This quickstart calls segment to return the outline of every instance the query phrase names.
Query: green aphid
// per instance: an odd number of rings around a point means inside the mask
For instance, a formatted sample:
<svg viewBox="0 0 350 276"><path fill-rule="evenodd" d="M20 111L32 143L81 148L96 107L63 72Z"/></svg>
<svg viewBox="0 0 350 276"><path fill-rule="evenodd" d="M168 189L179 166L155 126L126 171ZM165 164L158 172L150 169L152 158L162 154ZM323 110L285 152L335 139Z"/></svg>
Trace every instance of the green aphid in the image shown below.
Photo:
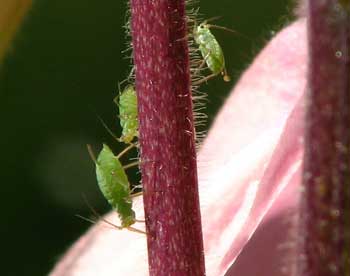
<svg viewBox="0 0 350 276"><path fill-rule="evenodd" d="M122 128L122 134L119 140L125 143L130 143L136 137L138 137L138 117L137 102L137 98L135 89L133 85L127 85L126 87L115 100L114 100L119 107L119 114L120 124Z"/></svg>
<svg viewBox="0 0 350 276"><path fill-rule="evenodd" d="M102 193L111 206L118 214L121 221L121 228L127 228L136 222L135 213L132 209L132 203L130 185L126 174L125 169L119 160L120 156L127 151L129 147L116 157L109 147L104 144L102 149L96 161L96 168L97 182ZM91 154L91 149L89 149L89 150Z"/></svg>
<svg viewBox="0 0 350 276"><path fill-rule="evenodd" d="M214 25L207 24L207 20L198 25L194 27L193 36L196 43L199 47L199 49L204 60L202 64L199 69L206 63L212 74L203 78L195 83L196 85L204 82L216 76L221 73L223 75L223 79L227 82L231 80L226 71L224 55L222 49L220 45L213 34L211 33L210 28L212 27L231 31L226 28Z"/></svg>

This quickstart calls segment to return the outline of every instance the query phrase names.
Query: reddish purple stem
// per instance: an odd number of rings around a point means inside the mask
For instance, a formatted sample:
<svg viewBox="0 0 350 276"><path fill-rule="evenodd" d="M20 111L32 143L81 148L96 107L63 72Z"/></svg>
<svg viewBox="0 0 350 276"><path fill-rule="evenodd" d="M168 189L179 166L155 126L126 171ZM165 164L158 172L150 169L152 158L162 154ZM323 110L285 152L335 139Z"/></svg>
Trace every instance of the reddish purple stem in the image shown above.
<svg viewBox="0 0 350 276"><path fill-rule="evenodd" d="M302 198L300 236L302 240L298 266L300 276L313 276L350 275L350 261L349 257L350 235L350 94L350 32L349 12L336 0L309 0L308 24L310 61L309 65L307 110L304 167L304 192ZM350 1L341 1L345 4Z"/></svg>
<svg viewBox="0 0 350 276"><path fill-rule="evenodd" d="M150 275L167 275L196 276L205 274L203 246L198 191L196 157L193 125L192 102L188 48L186 38L185 0L131 0L131 21L133 50L136 73L136 87L138 98L139 122L142 182L145 211Z"/></svg>

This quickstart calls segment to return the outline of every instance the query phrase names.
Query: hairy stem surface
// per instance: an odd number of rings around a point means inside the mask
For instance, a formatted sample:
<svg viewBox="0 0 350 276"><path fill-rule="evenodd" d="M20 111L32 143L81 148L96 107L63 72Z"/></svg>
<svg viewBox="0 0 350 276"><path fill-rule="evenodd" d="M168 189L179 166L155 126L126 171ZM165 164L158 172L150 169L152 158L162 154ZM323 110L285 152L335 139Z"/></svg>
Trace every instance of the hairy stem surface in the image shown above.
<svg viewBox="0 0 350 276"><path fill-rule="evenodd" d="M150 275L173 275L190 276L204 275L204 258L197 181L197 171L193 124L191 85L190 81L188 48L186 40L185 0L131 0L131 22L133 53L136 77L136 86L138 101L142 183L143 185Z"/></svg>

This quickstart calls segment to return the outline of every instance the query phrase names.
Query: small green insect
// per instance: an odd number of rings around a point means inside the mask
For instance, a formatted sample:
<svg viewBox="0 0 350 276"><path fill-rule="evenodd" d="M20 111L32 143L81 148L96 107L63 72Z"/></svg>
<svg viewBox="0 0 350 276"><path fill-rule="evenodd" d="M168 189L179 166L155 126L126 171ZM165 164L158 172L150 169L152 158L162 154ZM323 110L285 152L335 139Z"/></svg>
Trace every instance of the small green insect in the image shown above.
<svg viewBox="0 0 350 276"><path fill-rule="evenodd" d="M197 26L196 23L194 27L193 34L194 40L199 47L199 49L204 60L200 66L199 66L198 70L206 64L212 73L200 80L194 83L196 85L200 84L216 76L221 73L223 76L223 80L227 82L231 80L230 76L227 73L225 65L225 61L223 52L221 47L214 35L211 33L210 28L215 28L233 31L224 27L208 24L208 19Z"/></svg>
<svg viewBox="0 0 350 276"><path fill-rule="evenodd" d="M136 222L135 213L132 209L132 198L130 186L125 170L127 168L137 165L138 162L133 163L126 166L123 166L119 160L119 158L134 146L133 144L125 149L117 156L115 156L109 147L105 143L97 159L95 157L90 146L88 145L89 152L96 165L97 182L102 193L114 210L116 210L121 221L121 226L113 225L119 229L126 228L134 232L145 233L142 231L129 226Z"/></svg>
<svg viewBox="0 0 350 276"><path fill-rule="evenodd" d="M122 128L122 136L117 140L127 143L131 143L134 138L138 136L138 117L137 102L137 98L135 89L133 85L127 85L125 89L119 94L119 96L114 99L115 103L119 106L119 114L120 124Z"/></svg>

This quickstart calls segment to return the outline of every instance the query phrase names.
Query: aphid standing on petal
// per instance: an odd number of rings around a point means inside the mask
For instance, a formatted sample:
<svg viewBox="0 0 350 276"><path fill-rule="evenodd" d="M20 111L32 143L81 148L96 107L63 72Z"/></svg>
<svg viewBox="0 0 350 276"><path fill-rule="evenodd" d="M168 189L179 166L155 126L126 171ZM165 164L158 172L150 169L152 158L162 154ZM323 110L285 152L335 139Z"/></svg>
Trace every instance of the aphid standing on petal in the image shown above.
<svg viewBox="0 0 350 276"><path fill-rule="evenodd" d="M122 134L119 140L125 143L130 143L136 137L138 137L138 117L137 102L137 98L135 89L133 85L127 85L125 89L113 100L119 107L119 114L120 124L122 128Z"/></svg>
<svg viewBox="0 0 350 276"><path fill-rule="evenodd" d="M138 162L133 163L126 166L123 166L119 160L121 156L134 146L133 144L124 149L118 156L115 156L109 147L104 144L102 149L96 160L90 146L88 145L89 152L96 165L97 182L102 193L113 209L117 212L121 222L121 226L115 226L119 229L126 228L132 231L143 233L143 231L134 228L130 226L136 222L135 213L132 209L132 198L130 186L125 170L125 169L138 164Z"/></svg>
<svg viewBox="0 0 350 276"><path fill-rule="evenodd" d="M200 84L216 76L221 73L223 75L223 79L227 82L231 80L230 76L227 73L225 65L225 61L223 52L221 47L217 40L210 30L211 27L231 31L233 31L224 27L208 24L206 20L200 24L194 26L193 36L196 43L199 47L199 49L203 58L203 63L199 67L199 71L206 63L212 74L200 80L193 83L196 85Z"/></svg>

